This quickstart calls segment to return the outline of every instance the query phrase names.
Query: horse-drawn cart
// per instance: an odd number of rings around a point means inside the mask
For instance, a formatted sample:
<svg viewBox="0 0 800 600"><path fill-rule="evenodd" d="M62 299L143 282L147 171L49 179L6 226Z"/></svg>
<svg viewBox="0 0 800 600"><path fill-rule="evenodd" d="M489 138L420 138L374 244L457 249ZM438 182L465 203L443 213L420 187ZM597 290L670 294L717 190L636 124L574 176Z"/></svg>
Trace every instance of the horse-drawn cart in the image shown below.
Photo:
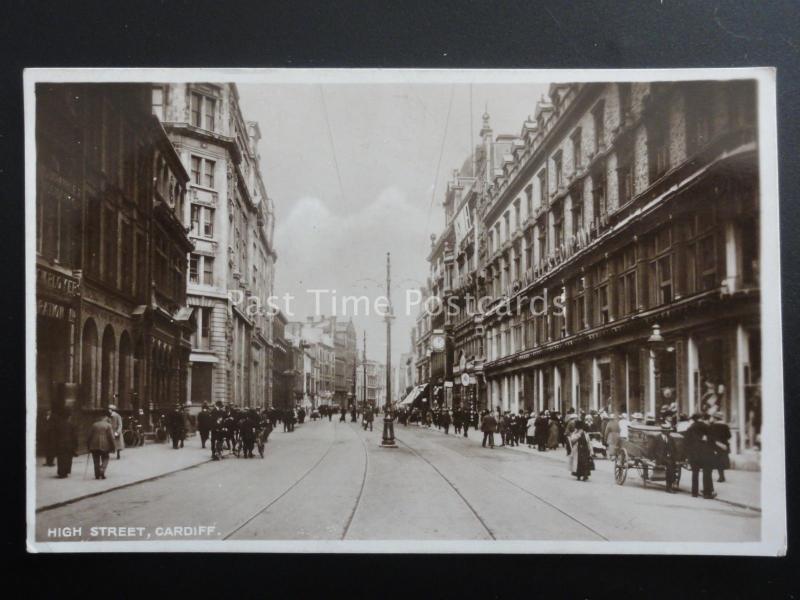
<svg viewBox="0 0 800 600"><path fill-rule="evenodd" d="M629 425L628 432L628 438L621 440L620 445L616 453L614 465L614 475L617 485L623 485L626 481L629 469L635 469L640 473L644 487L650 481L665 481L669 466L663 462L655 455L654 448L656 440L661 434L660 426L652 426L637 423ZM683 435L671 431L670 437L674 442L675 454L671 465L674 470L674 489L679 486L682 467L687 465L685 457Z"/></svg>

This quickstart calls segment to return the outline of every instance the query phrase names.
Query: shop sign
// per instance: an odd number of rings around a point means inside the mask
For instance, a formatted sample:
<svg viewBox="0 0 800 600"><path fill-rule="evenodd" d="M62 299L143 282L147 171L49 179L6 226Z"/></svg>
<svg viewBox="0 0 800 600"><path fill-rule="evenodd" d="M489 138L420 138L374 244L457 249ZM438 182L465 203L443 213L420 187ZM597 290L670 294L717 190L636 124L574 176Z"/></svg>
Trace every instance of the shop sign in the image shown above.
<svg viewBox="0 0 800 600"><path fill-rule="evenodd" d="M67 276L52 270L37 265L37 287L43 288L44 291L48 291L56 293L60 295L75 296L78 290L78 280L72 277Z"/></svg>
<svg viewBox="0 0 800 600"><path fill-rule="evenodd" d="M37 299L37 314L43 317L62 320L67 320L70 322L74 322L76 317L74 308L41 299Z"/></svg>

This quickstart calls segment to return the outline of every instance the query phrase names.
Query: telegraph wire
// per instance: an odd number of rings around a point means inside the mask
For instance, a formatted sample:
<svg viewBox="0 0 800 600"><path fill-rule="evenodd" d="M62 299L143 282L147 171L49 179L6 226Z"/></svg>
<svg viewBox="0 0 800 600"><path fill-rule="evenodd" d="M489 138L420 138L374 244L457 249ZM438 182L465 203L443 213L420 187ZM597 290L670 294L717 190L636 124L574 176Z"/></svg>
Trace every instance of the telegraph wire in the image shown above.
<svg viewBox="0 0 800 600"><path fill-rule="evenodd" d="M323 86L319 84L319 88L320 92L328 137L331 148L333 160L337 177L340 193L342 199L344 202L345 198L340 170L338 162L336 151L330 122L328 112Z"/></svg>
<svg viewBox="0 0 800 600"><path fill-rule="evenodd" d="M453 101L454 93L454 85L451 83L448 108L439 156L437 164L436 172L432 194L431 200L427 214L425 232L427 233L431 210L432 209L436 194L440 169L444 151Z"/></svg>

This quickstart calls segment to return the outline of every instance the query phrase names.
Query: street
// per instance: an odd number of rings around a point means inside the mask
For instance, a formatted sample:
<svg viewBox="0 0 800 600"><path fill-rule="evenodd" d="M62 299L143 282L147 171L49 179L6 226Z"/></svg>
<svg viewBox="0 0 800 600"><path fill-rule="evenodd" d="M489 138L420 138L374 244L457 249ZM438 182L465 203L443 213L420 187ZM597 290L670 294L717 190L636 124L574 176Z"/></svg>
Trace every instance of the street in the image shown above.
<svg viewBox="0 0 800 600"><path fill-rule="evenodd" d="M762 513L717 501L692 498L687 492L690 474L684 473L680 494L668 495L661 488L643 485L632 473L623 487L615 484L607 463L601 461L588 482L577 482L561 460L522 450L480 448L480 433L471 429L469 439L435 430L395 424L398 449L380 448L382 420L376 419L374 432L364 431L359 424L334 420L300 424L293 433L282 433L280 426L270 436L265 459L243 459L228 455L223 461L209 462L38 512L35 533L39 541L68 541L51 531L65 526L80 534L67 540L121 540L116 536L99 535L91 527L141 528L125 539L339 540L489 540L742 541L758 541ZM165 444L154 451L185 452L201 444L196 436L187 441L187 449L174 451ZM111 463L109 473L126 469L125 458ZM86 481L87 494L95 481Z"/></svg>

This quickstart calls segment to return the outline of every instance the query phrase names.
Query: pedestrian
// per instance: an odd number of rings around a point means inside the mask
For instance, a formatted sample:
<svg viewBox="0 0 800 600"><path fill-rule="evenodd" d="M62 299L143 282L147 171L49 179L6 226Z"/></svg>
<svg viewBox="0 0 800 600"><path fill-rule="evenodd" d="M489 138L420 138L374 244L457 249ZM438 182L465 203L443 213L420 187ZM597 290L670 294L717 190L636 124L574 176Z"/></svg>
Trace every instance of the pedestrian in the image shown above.
<svg viewBox="0 0 800 600"><path fill-rule="evenodd" d="M183 434L184 420L180 404L175 404L174 409L167 415L167 425L172 444L173 449L179 449L179 445L183 438Z"/></svg>
<svg viewBox="0 0 800 600"><path fill-rule="evenodd" d="M607 449L607 456L612 459L615 458L617 452L620 444L620 424L616 414L612 413L606 425L605 432L605 438L604 442Z"/></svg>
<svg viewBox="0 0 800 600"><path fill-rule="evenodd" d="M214 408L211 412L211 438L212 460L220 460L222 456L225 433L225 414L222 401L217 401Z"/></svg>
<svg viewBox="0 0 800 600"><path fill-rule="evenodd" d="M111 423L114 436L116 453L116 458L121 460L121 451L124 447L123 430L123 420L121 416L117 411L116 405L112 404L108 406L108 415L110 423Z"/></svg>
<svg viewBox="0 0 800 600"><path fill-rule="evenodd" d="M730 469L730 457L729 459L731 432L729 427L725 422L725 415L721 412L716 412L713 416L709 428L710 436L715 445L715 449L716 467L718 471L718 482L725 482L725 470Z"/></svg>
<svg viewBox="0 0 800 600"><path fill-rule="evenodd" d="M207 403L205 401L202 405L201 410L197 416L197 428L200 435L201 442L201 446L204 450L212 427L212 417Z"/></svg>
<svg viewBox="0 0 800 600"><path fill-rule="evenodd" d="M570 438L570 444L572 449L568 461L570 473L580 481L587 481L591 471L591 464L592 460L588 435L585 430L585 424L578 419L575 424L575 429Z"/></svg>
<svg viewBox="0 0 800 600"><path fill-rule="evenodd" d="M106 414L101 414L93 424L88 437L87 446L93 458L95 479L106 479L105 475L111 452L115 451L115 443L112 425L110 423Z"/></svg>
<svg viewBox="0 0 800 600"><path fill-rule="evenodd" d="M692 497L699 497L699 475L702 470L703 484L702 493L704 498L709 499L716 497L713 486L713 476L714 460L713 441L711 441L707 417L696 412L692 417L692 423L684 434L687 454L692 470Z"/></svg>
<svg viewBox="0 0 800 600"><path fill-rule="evenodd" d="M371 406L366 409L363 417L365 420L365 430L368 426L369 431L373 431L374 413Z"/></svg>
<svg viewBox="0 0 800 600"><path fill-rule="evenodd" d="M451 415L449 410L445 409L442 412L440 419L441 426L444 430L444 434L449 434L449 430L451 422Z"/></svg>
<svg viewBox="0 0 800 600"><path fill-rule="evenodd" d="M546 451L547 440L549 424L549 411L540 411L539 415L535 421L535 431L534 436L538 451Z"/></svg>
<svg viewBox="0 0 800 600"><path fill-rule="evenodd" d="M52 450L57 462L57 477L62 479L68 477L71 472L73 459L77 454L77 448L78 444L76 427L72 421L70 410L66 407L51 413L51 422Z"/></svg>
<svg viewBox="0 0 800 600"><path fill-rule="evenodd" d="M345 407L342 407L339 409L340 413L340 417L339 421L342 422L346 422L346 411Z"/></svg>
<svg viewBox="0 0 800 600"><path fill-rule="evenodd" d="M486 447L487 440L490 448L494 448L494 433L497 426L497 421L490 411L486 411L482 420L481 425L483 436L482 447Z"/></svg>
<svg viewBox="0 0 800 600"><path fill-rule="evenodd" d="M654 457L656 465L661 466L665 469L665 488L668 493L676 493L675 486L675 482L677 471L680 467L676 465L677 449L674 441L671 437L672 428L670 424L666 422L661 425L660 434L651 438L649 450L650 454Z"/></svg>
<svg viewBox="0 0 800 600"><path fill-rule="evenodd" d="M528 448L532 448L536 443L535 430L536 432L536 417L535 412L531 412L528 416L526 423L526 440Z"/></svg>
<svg viewBox="0 0 800 600"><path fill-rule="evenodd" d="M619 436L620 440L628 440L628 428L630 424L630 421L626 412L623 412L620 416L618 423L619 427Z"/></svg>
<svg viewBox="0 0 800 600"><path fill-rule="evenodd" d="M557 413L554 411L550 413L550 419L548 424L547 439L547 449L557 449L559 444L560 434L560 425Z"/></svg>
<svg viewBox="0 0 800 600"><path fill-rule="evenodd" d="M57 455L56 448L55 432L54 429L56 422L56 418L55 411L51 410L47 412L39 428L40 434L39 434L43 444L43 450L45 457L44 466L54 466Z"/></svg>

